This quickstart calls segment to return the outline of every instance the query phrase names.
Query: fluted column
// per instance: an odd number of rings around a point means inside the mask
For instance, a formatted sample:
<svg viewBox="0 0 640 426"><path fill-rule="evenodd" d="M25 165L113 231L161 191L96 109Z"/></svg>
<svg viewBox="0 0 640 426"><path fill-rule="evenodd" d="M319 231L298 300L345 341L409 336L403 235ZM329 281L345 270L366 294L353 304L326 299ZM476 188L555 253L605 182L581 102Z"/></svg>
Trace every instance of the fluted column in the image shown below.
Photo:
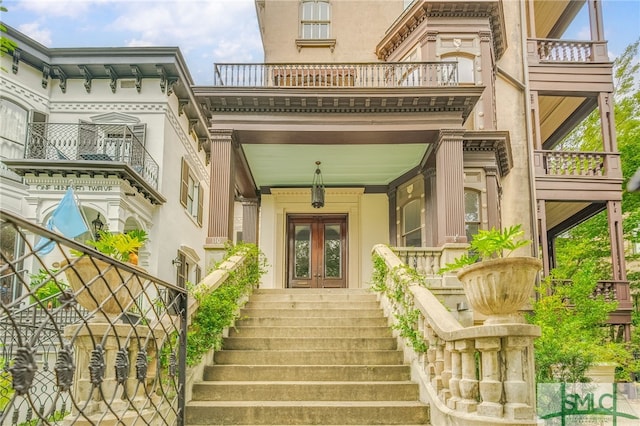
<svg viewBox="0 0 640 426"><path fill-rule="evenodd" d="M232 241L233 223L234 188L235 175L234 164L233 130L222 130L213 132L211 146L211 159L210 212L208 225L208 235L206 241L207 245L215 247L223 247L227 241Z"/></svg>
<svg viewBox="0 0 640 426"><path fill-rule="evenodd" d="M464 179L463 156L463 140L462 136L463 130L441 130L436 149L437 211L437 218L438 230L437 245L456 242L461 243L467 242L465 230L464 209Z"/></svg>
<svg viewBox="0 0 640 426"><path fill-rule="evenodd" d="M242 239L244 242L257 244L258 228L258 202L255 200L245 200L242 202L243 208L242 237Z"/></svg>

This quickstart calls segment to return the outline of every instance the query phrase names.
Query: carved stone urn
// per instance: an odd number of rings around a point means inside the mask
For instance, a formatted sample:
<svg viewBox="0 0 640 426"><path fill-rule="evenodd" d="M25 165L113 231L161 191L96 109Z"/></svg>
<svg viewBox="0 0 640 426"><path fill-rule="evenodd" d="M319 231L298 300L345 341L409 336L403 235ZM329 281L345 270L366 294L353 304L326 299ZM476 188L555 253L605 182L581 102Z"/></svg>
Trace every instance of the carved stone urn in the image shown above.
<svg viewBox="0 0 640 426"><path fill-rule="evenodd" d="M485 324L495 324L519 322L524 321L517 313L531 298L537 274L542 267L542 263L539 259L531 257L508 257L487 260L462 268L457 274L458 279L462 282L469 303L474 311L486 316Z"/></svg>
<svg viewBox="0 0 640 426"><path fill-rule="evenodd" d="M132 308L134 299L142 292L142 281L132 273L114 265L91 257L85 256L73 260L69 262L65 260L59 264L63 268L68 281L75 294L77 302L88 311L97 313L92 322L114 322L128 309ZM143 269L130 264L130 266L143 271Z"/></svg>

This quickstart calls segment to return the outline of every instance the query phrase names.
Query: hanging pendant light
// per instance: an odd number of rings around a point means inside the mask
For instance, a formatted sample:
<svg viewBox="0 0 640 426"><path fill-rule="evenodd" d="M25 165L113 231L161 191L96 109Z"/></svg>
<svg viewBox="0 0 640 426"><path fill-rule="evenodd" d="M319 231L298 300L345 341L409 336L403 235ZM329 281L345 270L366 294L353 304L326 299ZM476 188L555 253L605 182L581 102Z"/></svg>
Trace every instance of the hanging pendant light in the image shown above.
<svg viewBox="0 0 640 426"><path fill-rule="evenodd" d="M320 167L321 162L316 160L316 168L313 180L311 191L312 203L311 203L314 208L320 208L324 206L325 194L325 189L321 172Z"/></svg>

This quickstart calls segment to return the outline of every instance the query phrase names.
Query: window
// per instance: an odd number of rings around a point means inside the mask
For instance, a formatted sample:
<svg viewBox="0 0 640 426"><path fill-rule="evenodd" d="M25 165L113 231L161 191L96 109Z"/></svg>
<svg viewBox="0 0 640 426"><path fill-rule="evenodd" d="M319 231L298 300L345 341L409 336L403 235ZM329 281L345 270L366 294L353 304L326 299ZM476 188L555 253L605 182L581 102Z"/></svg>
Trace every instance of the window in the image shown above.
<svg viewBox="0 0 640 426"><path fill-rule="evenodd" d="M195 218L198 224L202 226L203 206L203 188L192 173L188 163L183 157L182 161L181 172L181 182L180 201L190 215Z"/></svg>
<svg viewBox="0 0 640 426"><path fill-rule="evenodd" d="M303 0L301 7L301 39L328 39L330 36L330 6L328 0Z"/></svg>
<svg viewBox="0 0 640 426"><path fill-rule="evenodd" d="M27 129L28 111L20 106L6 99L0 99L0 137L22 144L25 144Z"/></svg>
<svg viewBox="0 0 640 426"><path fill-rule="evenodd" d="M409 247L419 247L422 245L421 216L421 199L415 199L408 202L402 209L403 213L402 240L404 246Z"/></svg>
<svg viewBox="0 0 640 426"><path fill-rule="evenodd" d="M465 189L464 195L465 209L465 229L467 240L468 242L472 241L473 237L477 233L480 228L480 193L477 191L469 189Z"/></svg>

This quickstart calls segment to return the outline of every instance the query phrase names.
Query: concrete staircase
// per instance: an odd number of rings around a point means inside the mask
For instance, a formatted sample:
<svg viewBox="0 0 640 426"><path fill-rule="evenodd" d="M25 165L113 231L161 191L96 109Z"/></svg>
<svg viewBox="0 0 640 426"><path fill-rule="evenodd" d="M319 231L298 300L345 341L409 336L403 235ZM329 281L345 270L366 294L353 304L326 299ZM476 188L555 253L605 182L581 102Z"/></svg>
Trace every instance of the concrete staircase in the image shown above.
<svg viewBox="0 0 640 426"><path fill-rule="evenodd" d="M403 354L398 348L374 295L364 290L330 289L262 289L255 292L241 313L241 319L214 357L214 364L205 369L203 382L194 385L192 401L187 404L186 423L192 425L394 425L428 424L429 411L426 405L418 401L418 385L410 381L409 365L403 365Z"/></svg>

